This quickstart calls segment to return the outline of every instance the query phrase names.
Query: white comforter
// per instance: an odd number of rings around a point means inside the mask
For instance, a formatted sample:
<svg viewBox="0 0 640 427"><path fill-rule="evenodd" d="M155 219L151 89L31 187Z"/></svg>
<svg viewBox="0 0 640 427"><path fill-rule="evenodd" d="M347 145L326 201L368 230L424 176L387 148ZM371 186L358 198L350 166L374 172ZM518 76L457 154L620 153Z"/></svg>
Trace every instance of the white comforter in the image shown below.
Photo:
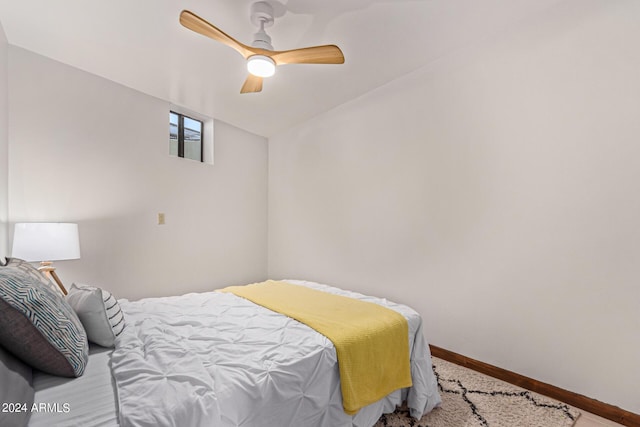
<svg viewBox="0 0 640 427"><path fill-rule="evenodd" d="M353 417L346 415L343 410L335 348L328 339L303 324L231 294L214 292L173 297L144 299L136 302L120 301L128 324L117 342L112 357L112 370L117 383L121 426L195 426L335 427L371 427L382 413L392 412L403 400L407 400L413 416L419 417L441 403L432 369L429 351L423 336L420 316L410 308L383 300L308 282L289 282L377 303L400 312L408 319L413 387L395 392L380 401L366 407Z"/></svg>

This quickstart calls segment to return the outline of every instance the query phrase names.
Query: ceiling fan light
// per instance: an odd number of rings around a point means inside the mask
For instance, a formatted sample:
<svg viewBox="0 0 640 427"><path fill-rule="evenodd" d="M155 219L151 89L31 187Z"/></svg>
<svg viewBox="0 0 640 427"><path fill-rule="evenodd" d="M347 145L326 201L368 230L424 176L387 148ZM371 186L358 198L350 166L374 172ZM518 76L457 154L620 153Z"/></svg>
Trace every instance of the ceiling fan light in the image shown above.
<svg viewBox="0 0 640 427"><path fill-rule="evenodd" d="M275 63L270 57L263 55L254 55L249 57L247 61L247 68L250 73L256 76L261 77L269 77L275 74Z"/></svg>

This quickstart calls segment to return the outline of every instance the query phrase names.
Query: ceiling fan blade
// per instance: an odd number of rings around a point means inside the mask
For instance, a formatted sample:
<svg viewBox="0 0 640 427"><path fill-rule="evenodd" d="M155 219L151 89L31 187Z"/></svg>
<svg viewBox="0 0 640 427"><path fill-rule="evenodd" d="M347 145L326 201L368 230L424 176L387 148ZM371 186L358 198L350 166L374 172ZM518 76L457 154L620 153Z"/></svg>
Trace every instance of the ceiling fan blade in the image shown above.
<svg viewBox="0 0 640 427"><path fill-rule="evenodd" d="M240 53L245 59L254 54L254 49L241 43L219 29L212 24L195 14L187 10L183 10L180 14L180 23L186 28L220 42L232 48Z"/></svg>
<svg viewBox="0 0 640 427"><path fill-rule="evenodd" d="M263 78L253 75L254 74L249 74L242 87L240 93L242 94L246 93L259 92L262 90Z"/></svg>
<svg viewBox="0 0 640 427"><path fill-rule="evenodd" d="M283 51L276 51L268 55L275 61L277 65L290 64L341 64L345 61L343 53L337 45L323 45L321 46L310 47Z"/></svg>

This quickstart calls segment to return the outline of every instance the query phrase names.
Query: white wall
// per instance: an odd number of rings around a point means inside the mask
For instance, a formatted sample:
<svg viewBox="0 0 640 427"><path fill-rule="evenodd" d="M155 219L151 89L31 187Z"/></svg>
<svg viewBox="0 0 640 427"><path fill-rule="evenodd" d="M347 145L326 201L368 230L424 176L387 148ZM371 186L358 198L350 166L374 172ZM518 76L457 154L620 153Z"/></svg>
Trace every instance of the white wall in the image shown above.
<svg viewBox="0 0 640 427"><path fill-rule="evenodd" d="M56 263L62 280L69 286L73 281L94 284L108 289L121 298L177 294L260 280L266 278L267 216L267 144L265 139L220 122L215 123L215 165L209 165L168 156L168 103L17 47L9 46L9 53L9 191L9 217L11 222L32 221L66 221L79 223L82 255L81 260ZM157 225L158 212L166 213L166 225Z"/></svg>
<svg viewBox="0 0 640 427"><path fill-rule="evenodd" d="M409 304L423 314L427 339L437 345L639 413L640 355L640 143L640 1L569 1L501 36L441 59L435 63L269 140L269 277L297 277L325 282L383 296Z"/></svg>
<svg viewBox="0 0 640 427"><path fill-rule="evenodd" d="M8 46L3 27L0 22L0 258L4 257L8 255L8 125Z"/></svg>

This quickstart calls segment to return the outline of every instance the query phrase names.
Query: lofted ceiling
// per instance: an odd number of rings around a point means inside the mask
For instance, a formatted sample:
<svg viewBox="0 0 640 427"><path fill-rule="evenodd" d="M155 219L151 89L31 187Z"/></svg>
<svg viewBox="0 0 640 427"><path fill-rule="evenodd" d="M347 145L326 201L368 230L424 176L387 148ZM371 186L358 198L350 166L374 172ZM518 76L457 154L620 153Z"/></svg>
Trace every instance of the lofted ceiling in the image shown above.
<svg viewBox="0 0 640 427"><path fill-rule="evenodd" d="M9 43L87 71L183 107L224 121L254 133L268 137L346 102L457 50L471 46L478 40L499 35L503 31L563 0L269 0L276 12L276 22L268 31L276 51L323 44L338 44L345 54L345 65L285 65L278 68L275 76L265 80L263 92L240 95L240 88L246 76L245 60L236 52L222 44L185 29L177 20L182 9L191 10L243 43L250 45L255 28L249 18L250 0L0 0L0 19Z"/></svg>

